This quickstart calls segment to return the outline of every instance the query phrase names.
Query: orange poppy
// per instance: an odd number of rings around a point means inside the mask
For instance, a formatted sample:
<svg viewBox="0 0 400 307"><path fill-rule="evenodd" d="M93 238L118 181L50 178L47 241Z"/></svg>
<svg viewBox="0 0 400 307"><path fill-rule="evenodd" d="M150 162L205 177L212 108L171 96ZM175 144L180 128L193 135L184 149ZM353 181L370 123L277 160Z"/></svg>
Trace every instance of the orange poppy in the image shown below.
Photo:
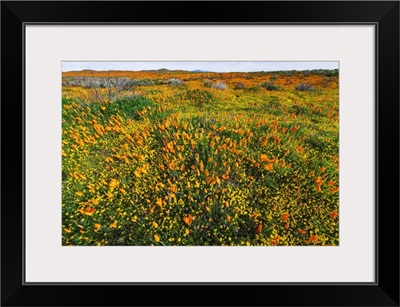
<svg viewBox="0 0 400 307"><path fill-rule="evenodd" d="M189 214L188 216L183 217L183 221L188 225L191 225L194 219L194 218L193 216Z"/></svg>
<svg viewBox="0 0 400 307"><path fill-rule="evenodd" d="M298 229L298 232L301 234L305 234L306 232L306 231L302 229Z"/></svg>
<svg viewBox="0 0 400 307"><path fill-rule="evenodd" d="M264 165L264 169L268 170L272 170L273 168L273 164L271 163L266 164L268 165Z"/></svg>
<svg viewBox="0 0 400 307"><path fill-rule="evenodd" d="M339 191L339 187L334 187L330 190L335 193Z"/></svg>
<svg viewBox="0 0 400 307"><path fill-rule="evenodd" d="M176 193L178 190L179 189L175 186L171 186L169 189L174 193Z"/></svg>
<svg viewBox="0 0 400 307"><path fill-rule="evenodd" d="M229 175L225 174L224 174L220 177L223 177L221 178L225 180L229 179Z"/></svg>
<svg viewBox="0 0 400 307"><path fill-rule="evenodd" d="M282 217L282 221L285 222L288 218L290 215L291 214L286 213L288 214L283 214Z"/></svg>

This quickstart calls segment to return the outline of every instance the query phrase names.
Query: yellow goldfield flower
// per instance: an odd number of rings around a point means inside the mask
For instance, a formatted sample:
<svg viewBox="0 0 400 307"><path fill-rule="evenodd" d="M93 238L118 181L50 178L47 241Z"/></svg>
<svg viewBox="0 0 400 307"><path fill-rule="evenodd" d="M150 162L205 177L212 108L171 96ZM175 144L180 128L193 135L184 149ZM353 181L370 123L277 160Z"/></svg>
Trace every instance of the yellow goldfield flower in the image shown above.
<svg viewBox="0 0 400 307"><path fill-rule="evenodd" d="M160 237L156 234L154 234L154 238L155 242L159 242L160 241Z"/></svg>
<svg viewBox="0 0 400 307"><path fill-rule="evenodd" d="M112 198L113 200L114 195L112 193L106 192L108 193L105 193L111 201Z"/></svg>
<svg viewBox="0 0 400 307"><path fill-rule="evenodd" d="M152 224L155 229L156 227L157 229L158 225L157 223L153 221Z"/></svg>
<svg viewBox="0 0 400 307"><path fill-rule="evenodd" d="M72 178L76 179L75 180L79 179L79 177L77 173L75 172L77 171L74 172L70 174Z"/></svg>
<svg viewBox="0 0 400 307"><path fill-rule="evenodd" d="M86 180L87 179L86 176L85 176L81 174L79 174L79 176L82 180Z"/></svg>

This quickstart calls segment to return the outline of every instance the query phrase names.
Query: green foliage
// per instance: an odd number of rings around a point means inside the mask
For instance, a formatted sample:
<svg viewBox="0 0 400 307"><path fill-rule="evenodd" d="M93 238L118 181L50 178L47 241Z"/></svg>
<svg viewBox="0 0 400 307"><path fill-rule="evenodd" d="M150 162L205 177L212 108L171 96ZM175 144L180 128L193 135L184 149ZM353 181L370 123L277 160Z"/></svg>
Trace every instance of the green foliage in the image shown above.
<svg viewBox="0 0 400 307"><path fill-rule="evenodd" d="M234 87L235 90L241 89L245 89L245 85L241 82L237 82Z"/></svg>
<svg viewBox="0 0 400 307"><path fill-rule="evenodd" d="M246 88L246 91L250 92L254 92L255 93L259 91L260 90L260 86L254 86Z"/></svg>
<svg viewBox="0 0 400 307"><path fill-rule="evenodd" d="M114 102L108 105L105 110L100 109L101 104L91 104L91 110L92 114L96 115L100 112L103 116L102 115L103 120L107 120L111 117L117 115L115 114L120 114L128 118L136 119L137 120L141 119L139 113L145 109L157 107L155 103L141 96L135 96L137 97L125 98L121 99Z"/></svg>
<svg viewBox="0 0 400 307"><path fill-rule="evenodd" d="M197 105L209 104L217 101L211 92L207 90L195 89L186 89L180 96L181 100L188 101Z"/></svg>
<svg viewBox="0 0 400 307"><path fill-rule="evenodd" d="M202 88L202 81L187 81L184 86L171 87L161 83L112 101L106 99L95 101L71 98L71 92L64 91L62 101L62 245L84 245L143 246L156 245L185 246L250 245L257 246L280 245L300 246L305 245L339 245L339 177L338 164L339 154L338 103L337 79L331 81L332 85L319 91L301 93L284 86L279 91L271 92L260 90L259 81L247 78L243 77L246 88L236 91L233 86L223 91ZM270 76L266 73L249 74L255 78ZM298 74L293 71L294 81L298 82ZM281 74L286 78L293 78L288 74Z"/></svg>
<svg viewBox="0 0 400 307"><path fill-rule="evenodd" d="M295 89L298 91L313 91L314 89L314 88L311 84L307 83L301 83L297 85L296 84Z"/></svg>
<svg viewBox="0 0 400 307"><path fill-rule="evenodd" d="M279 86L278 86L272 81L268 81L261 84L261 87L265 88L268 91L275 91L279 90Z"/></svg>
<svg viewBox="0 0 400 307"><path fill-rule="evenodd" d="M207 88L211 88L213 84L212 83L210 80L205 80L203 84L205 88L206 87Z"/></svg>

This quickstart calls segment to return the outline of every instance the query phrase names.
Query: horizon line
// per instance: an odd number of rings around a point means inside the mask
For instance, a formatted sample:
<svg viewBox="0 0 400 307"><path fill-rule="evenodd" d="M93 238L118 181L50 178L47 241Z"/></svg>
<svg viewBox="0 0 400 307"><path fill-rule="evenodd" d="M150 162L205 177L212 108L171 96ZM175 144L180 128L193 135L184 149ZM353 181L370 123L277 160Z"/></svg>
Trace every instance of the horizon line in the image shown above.
<svg viewBox="0 0 400 307"><path fill-rule="evenodd" d="M110 71L121 72L142 72L144 71L155 72L163 70L170 71L174 71L195 72L199 72L199 73L203 72L208 73L208 72L213 73L243 73L264 72L272 72L293 71L307 71L328 70L339 70L339 68L326 68L304 69L292 69L272 70L268 70L246 71L225 71L227 72L215 71L197 69L193 70L175 69L159 68L161 69L148 69L134 70L112 69L103 70L93 69L70 70L62 71L62 73L67 72L80 72L85 71L106 72Z"/></svg>

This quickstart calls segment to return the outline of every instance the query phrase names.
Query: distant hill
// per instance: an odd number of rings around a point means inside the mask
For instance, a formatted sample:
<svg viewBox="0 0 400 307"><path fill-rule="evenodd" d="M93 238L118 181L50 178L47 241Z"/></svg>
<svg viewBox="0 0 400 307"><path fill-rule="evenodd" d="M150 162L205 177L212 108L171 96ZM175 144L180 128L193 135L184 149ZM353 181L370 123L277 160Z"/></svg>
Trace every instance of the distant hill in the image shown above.
<svg viewBox="0 0 400 307"><path fill-rule="evenodd" d="M208 75L213 74L217 75L228 74L245 74L250 77L273 75L277 76L282 75L288 75L290 76L300 74L305 76L314 75L337 76L339 75L339 69L321 69L297 71L298 70L276 71L266 71L244 72L215 72L202 70L198 69L189 71L187 70L171 70L164 68L155 70L142 70L138 71L120 70L94 70L88 69L77 71L62 72L62 77L85 76L90 77L94 76L99 77L118 76L122 77L139 78L158 78L164 75L175 76L173 75L198 74L204 73Z"/></svg>

